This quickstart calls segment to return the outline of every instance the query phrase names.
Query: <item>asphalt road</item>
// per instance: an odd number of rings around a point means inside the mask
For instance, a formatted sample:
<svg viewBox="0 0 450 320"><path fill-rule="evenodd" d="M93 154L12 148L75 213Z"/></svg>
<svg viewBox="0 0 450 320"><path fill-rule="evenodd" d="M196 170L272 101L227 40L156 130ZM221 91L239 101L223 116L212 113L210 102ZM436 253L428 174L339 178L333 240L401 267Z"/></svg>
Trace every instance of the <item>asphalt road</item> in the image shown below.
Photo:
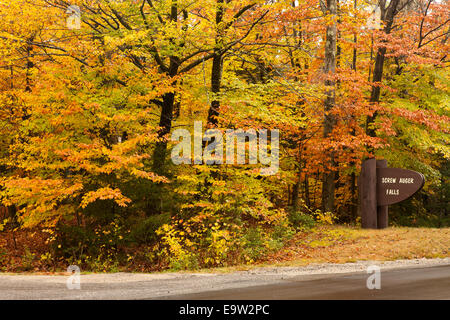
<svg viewBox="0 0 450 320"><path fill-rule="evenodd" d="M362 299L360 300L381 299L395 300L400 299L417 299L450 300L450 266L445 266L387 271L381 273L381 288L369 290L366 285L368 273L349 274L336 276L330 275L317 279L305 280L293 278L286 282L276 284L207 292L183 295L177 295L166 297L168 299L193 300L298 300L318 299L323 300L331 299L346 300Z"/></svg>
<svg viewBox="0 0 450 320"><path fill-rule="evenodd" d="M361 265L360 271L348 273L314 274L290 274L281 268L259 272L240 272L225 274L166 273L162 274L95 274L81 275L81 290L68 290L66 283L68 276L20 275L0 275L0 300L31 299L59 300L110 299L156 299L233 300L308 299L443 299L450 300L450 263L438 266L398 268L381 270L381 289L367 290L366 283L369 275Z"/></svg>

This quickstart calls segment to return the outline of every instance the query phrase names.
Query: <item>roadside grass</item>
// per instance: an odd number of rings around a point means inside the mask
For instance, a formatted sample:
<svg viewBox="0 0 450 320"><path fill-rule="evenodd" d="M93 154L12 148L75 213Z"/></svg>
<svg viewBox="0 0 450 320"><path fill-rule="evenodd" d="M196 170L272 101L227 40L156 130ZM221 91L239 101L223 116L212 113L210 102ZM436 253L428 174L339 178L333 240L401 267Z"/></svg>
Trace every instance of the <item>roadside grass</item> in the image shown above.
<svg viewBox="0 0 450 320"><path fill-rule="evenodd" d="M389 261L405 259L416 259L425 258L429 259L450 257L450 228L426 228L392 227L381 230L362 229L357 227L335 225L317 226L307 231L298 233L280 250L264 257L253 264L201 270L201 272L226 272L250 270L257 267L295 267L318 263L348 263L360 261Z"/></svg>
<svg viewBox="0 0 450 320"><path fill-rule="evenodd" d="M264 258L259 264L274 264L288 266L300 266L312 263L344 263L368 260L384 261L404 259L433 258L442 258L450 256L450 228L424 228L392 227L381 230L362 229L354 227L334 226L320 226L305 233L297 233L291 241L281 250Z"/></svg>

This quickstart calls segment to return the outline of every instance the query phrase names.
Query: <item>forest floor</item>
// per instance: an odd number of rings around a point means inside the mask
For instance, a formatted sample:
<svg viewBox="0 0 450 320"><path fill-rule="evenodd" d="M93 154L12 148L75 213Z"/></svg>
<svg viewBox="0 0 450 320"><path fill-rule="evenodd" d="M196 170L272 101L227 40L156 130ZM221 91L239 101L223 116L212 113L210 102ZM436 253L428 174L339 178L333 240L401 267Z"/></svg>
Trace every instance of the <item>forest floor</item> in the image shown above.
<svg viewBox="0 0 450 320"><path fill-rule="evenodd" d="M387 261L403 259L438 258L450 257L450 228L424 228L392 227L381 230L363 229L354 227L336 226L321 226L304 233L297 233L283 249L266 257L262 264L275 264L287 266L300 266L315 263L345 263L368 260L381 261Z"/></svg>
<svg viewBox="0 0 450 320"><path fill-rule="evenodd" d="M393 227L381 230L363 229L356 227L337 225L321 225L311 229L297 232L280 250L271 253L248 265L237 265L219 268L196 270L196 272L207 273L224 273L236 271L243 271L261 267L299 267L322 264L342 264L346 263L378 261L379 262L401 260L450 258L450 228L427 228ZM39 265L39 255L22 252L26 245L20 247L20 253L16 252L12 258L6 259L9 255L13 255L6 245L6 234L0 234L0 257L0 271L7 272L20 272L50 274L64 273L64 267L58 272L48 272ZM116 271L129 272L148 272L149 270L139 271L131 266L120 268ZM21 268L25 264L31 265L26 269ZM27 238L27 240L36 241L36 239ZM26 244L31 246L31 242Z"/></svg>
<svg viewBox="0 0 450 320"><path fill-rule="evenodd" d="M361 261L384 261L445 258L450 257L450 228L427 228L391 227L381 230L363 229L356 227L333 225L317 227L305 232L298 232L282 249L267 256L251 266L239 266L214 269L215 272L220 271L224 272L250 269L254 267L268 267L272 266L289 267L298 267L313 264L333 263L338 264L349 263Z"/></svg>

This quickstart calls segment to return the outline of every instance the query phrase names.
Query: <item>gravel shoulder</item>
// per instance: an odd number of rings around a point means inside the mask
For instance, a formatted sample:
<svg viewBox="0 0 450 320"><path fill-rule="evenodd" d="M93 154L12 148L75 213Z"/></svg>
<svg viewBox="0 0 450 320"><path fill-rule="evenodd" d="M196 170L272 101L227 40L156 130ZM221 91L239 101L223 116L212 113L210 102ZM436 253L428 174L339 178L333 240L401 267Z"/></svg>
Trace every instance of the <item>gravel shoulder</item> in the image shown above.
<svg viewBox="0 0 450 320"><path fill-rule="evenodd" d="M179 295L238 288L267 285L293 280L298 281L324 278L347 273L366 273L367 267L371 265L377 265L381 268L381 272L389 270L450 265L450 258L439 258L437 259L422 259L387 261L359 261L354 263L336 264L312 264L302 267L261 267L243 271L238 271L227 273L204 272L190 273L183 272L173 273L155 273L151 274L135 273L91 274L82 274L80 278L81 290L68 290L66 284L69 275L44 275L0 274L0 300L23 299L67 299L71 300L84 299L156 299L173 295Z"/></svg>

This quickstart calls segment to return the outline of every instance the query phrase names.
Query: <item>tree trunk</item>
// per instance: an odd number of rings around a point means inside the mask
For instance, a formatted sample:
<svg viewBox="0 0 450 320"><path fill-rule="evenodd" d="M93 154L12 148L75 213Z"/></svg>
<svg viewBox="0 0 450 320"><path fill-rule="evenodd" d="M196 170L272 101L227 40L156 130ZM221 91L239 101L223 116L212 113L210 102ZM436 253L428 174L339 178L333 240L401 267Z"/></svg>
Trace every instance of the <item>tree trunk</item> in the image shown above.
<svg viewBox="0 0 450 320"><path fill-rule="evenodd" d="M337 30L336 23L327 26L326 33L325 56L325 66L324 71L327 77L325 84L328 88L326 92L326 98L324 104L324 110L325 114L324 119L324 125L323 134L324 138L328 138L334 127L336 122L334 115L331 112L335 104L335 82L332 78L336 71L337 39ZM328 164L330 168L324 173L322 183L322 210L325 212L333 210L335 189L335 173L333 170L334 164L334 156L332 151L330 151ZM327 14L335 16L337 13L337 0L327 0Z"/></svg>
<svg viewBox="0 0 450 320"><path fill-rule="evenodd" d="M356 173L352 171L351 176L351 218L356 220L357 216L357 212L358 204L356 184ZM353 49L352 66L352 70L356 72L357 68L357 47L356 49L357 41L357 35L355 32L354 37L354 42L355 46ZM354 8L356 12L357 6L357 0L354 0ZM356 166L356 163L352 161L351 164L352 166ZM352 135L355 136L355 129L352 130ZM353 115L352 118L354 118Z"/></svg>
<svg viewBox="0 0 450 320"><path fill-rule="evenodd" d="M163 95L163 101L159 125L160 128L158 132L158 140L156 144L153 156L153 171L161 174L165 171L163 169L166 155L167 145L166 135L170 133L172 122L174 103L174 99L175 95L172 91Z"/></svg>
<svg viewBox="0 0 450 320"><path fill-rule="evenodd" d="M211 90L214 96L209 109L207 122L210 124L217 125L219 113L220 102L217 96L220 91L222 75L223 63L223 54L221 50L223 42L223 36L222 31L218 29L220 24L223 20L223 6L224 0L217 0L216 19L216 29L217 27L215 42L214 55L212 61L211 84Z"/></svg>
<svg viewBox="0 0 450 320"><path fill-rule="evenodd" d="M292 190L292 197L291 195L292 203L292 209L294 212L298 211L299 207L299 195L301 180L300 182L300 177L298 177L296 182L294 184Z"/></svg>
<svg viewBox="0 0 450 320"><path fill-rule="evenodd" d="M310 195L309 188L309 181L308 176L309 175L305 174L304 185L304 197L306 206L309 208L311 207Z"/></svg>
<svg viewBox="0 0 450 320"><path fill-rule="evenodd" d="M159 174L164 174L166 169L164 169L167 147L167 142L166 137L171 131L173 117L175 98L175 92L168 92L163 95L162 100L162 108L160 118L158 134L158 140L157 140L153 155L153 171ZM180 58L176 56L170 56L170 62L166 72L169 77L173 79L178 74L180 63ZM171 4L170 19L173 23L177 23L178 17L178 4L176 0ZM176 81L171 82L175 88Z"/></svg>
<svg viewBox="0 0 450 320"><path fill-rule="evenodd" d="M211 90L214 95L214 99L212 101L209 109L207 122L210 124L217 125L218 121L220 102L218 97L217 99L217 94L219 94L220 90L222 74L222 68L223 58L221 53L217 52L213 58L212 64L211 85Z"/></svg>
<svg viewBox="0 0 450 320"><path fill-rule="evenodd" d="M372 82L379 83L372 86L370 102L374 103L378 103L380 98L380 86L383 74L383 70L386 51L386 47L383 46L378 48L374 67L373 74ZM397 8L400 0L392 0L387 8L384 7L384 1L382 1L381 6L381 18L384 23L384 32L387 34L391 34L394 18L398 12L397 13ZM374 122L378 112L374 112L372 116L368 116L366 122L366 132L369 136L373 137L377 136L375 130L372 126Z"/></svg>
<svg viewBox="0 0 450 320"><path fill-rule="evenodd" d="M173 116L175 99L175 92L168 92L163 95L162 100L162 108L161 112L159 125L158 138L153 155L153 171L159 174L164 174L164 167L167 148L167 141L166 136L170 133L172 125ZM171 57L169 69L167 73L169 77L174 78L178 73L178 68L180 63L179 58L175 57ZM173 81L174 87L177 81Z"/></svg>
<svg viewBox="0 0 450 320"><path fill-rule="evenodd" d="M17 245L15 229L19 227L19 225L17 221L17 207L14 205L12 205L7 208L9 213L9 216L11 220L11 234L13 242L14 249L17 250Z"/></svg>

